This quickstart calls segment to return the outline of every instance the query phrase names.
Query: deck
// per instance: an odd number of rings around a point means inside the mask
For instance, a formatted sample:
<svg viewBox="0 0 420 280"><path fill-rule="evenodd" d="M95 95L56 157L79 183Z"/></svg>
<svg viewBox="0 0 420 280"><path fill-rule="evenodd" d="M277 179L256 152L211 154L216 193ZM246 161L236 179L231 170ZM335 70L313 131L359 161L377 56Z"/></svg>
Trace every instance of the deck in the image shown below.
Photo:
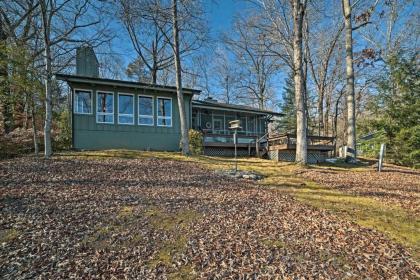
<svg viewBox="0 0 420 280"><path fill-rule="evenodd" d="M217 156L233 156L234 148L235 147L234 142L233 134L225 134L209 133L205 133L203 137L203 141L204 153L208 155ZM256 143L261 136L256 134L254 135L250 134L246 135L239 133L237 137L237 152L239 156L247 156L258 155L258 152L256 152ZM262 150L262 146L260 150L258 151Z"/></svg>
<svg viewBox="0 0 420 280"><path fill-rule="evenodd" d="M279 135L271 136L268 140L268 151L283 150L296 150L296 135L290 134L283 134ZM324 136L315 136L311 135L307 137L307 149L312 150L326 152L334 150L334 137Z"/></svg>
<svg viewBox="0 0 420 280"><path fill-rule="evenodd" d="M281 134L268 136L268 134L260 135L250 135L238 134L238 141L237 145L238 151L238 155L243 156L252 156L273 158L290 161L294 161L294 156L296 148L296 135L290 134ZM233 156L234 147L233 134L205 133L203 139L204 152L209 155L218 156ZM310 158L313 157L313 162L323 161L327 156L329 152L334 150L334 137L322 136L311 136L307 136L308 154Z"/></svg>

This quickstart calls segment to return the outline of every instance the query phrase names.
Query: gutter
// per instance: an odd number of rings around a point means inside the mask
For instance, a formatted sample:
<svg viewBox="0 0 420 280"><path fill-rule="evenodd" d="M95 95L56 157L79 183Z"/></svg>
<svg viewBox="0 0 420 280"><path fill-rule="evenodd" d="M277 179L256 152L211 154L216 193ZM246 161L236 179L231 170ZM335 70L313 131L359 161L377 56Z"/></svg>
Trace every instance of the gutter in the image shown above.
<svg viewBox="0 0 420 280"><path fill-rule="evenodd" d="M116 86L137 88L151 90L157 90L170 92L176 94L176 87L173 87L158 85L145 84L129 81L106 79L87 77L63 74L55 73L56 79L62 80L67 82L82 83L86 83L94 85L101 85ZM192 89L183 88L184 94L199 95L201 91Z"/></svg>

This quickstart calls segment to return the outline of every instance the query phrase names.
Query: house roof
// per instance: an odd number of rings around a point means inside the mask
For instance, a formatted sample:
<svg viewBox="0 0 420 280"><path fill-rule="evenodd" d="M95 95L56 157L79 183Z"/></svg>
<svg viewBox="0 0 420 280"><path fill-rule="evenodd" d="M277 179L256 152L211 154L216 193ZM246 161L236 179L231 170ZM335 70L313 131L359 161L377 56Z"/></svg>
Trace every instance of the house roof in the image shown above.
<svg viewBox="0 0 420 280"><path fill-rule="evenodd" d="M285 114L268 110L263 110L249 106L232 104L221 103L217 101L195 100L193 100L192 103L194 107L202 108L223 110L239 112L246 112L250 113L266 115L278 116L282 116Z"/></svg>
<svg viewBox="0 0 420 280"><path fill-rule="evenodd" d="M156 85L145 83L130 81L118 80L114 79L110 79L91 77L82 76L76 75L72 75L57 73L55 75L57 79L69 82L70 83L83 83L104 85L113 86L129 87L136 88L158 90L164 91L175 92L176 94L176 87L172 86ZM200 90L185 88L183 88L184 93L189 94L200 94Z"/></svg>

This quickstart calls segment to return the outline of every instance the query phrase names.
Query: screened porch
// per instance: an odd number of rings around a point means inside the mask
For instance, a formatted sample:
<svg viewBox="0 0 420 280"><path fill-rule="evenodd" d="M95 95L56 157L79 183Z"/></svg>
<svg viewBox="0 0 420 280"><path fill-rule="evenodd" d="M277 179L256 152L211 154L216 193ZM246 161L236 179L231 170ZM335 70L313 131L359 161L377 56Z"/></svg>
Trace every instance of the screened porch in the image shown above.
<svg viewBox="0 0 420 280"><path fill-rule="evenodd" d="M228 129L230 121L236 120L240 120L242 129L238 131L238 147L248 147L250 143L261 137L266 133L267 128L267 115L263 114L256 114L245 112L232 112L221 110L193 108L192 115L192 127L197 130L202 131L204 135L204 146L215 146L226 147L233 146L233 131Z"/></svg>

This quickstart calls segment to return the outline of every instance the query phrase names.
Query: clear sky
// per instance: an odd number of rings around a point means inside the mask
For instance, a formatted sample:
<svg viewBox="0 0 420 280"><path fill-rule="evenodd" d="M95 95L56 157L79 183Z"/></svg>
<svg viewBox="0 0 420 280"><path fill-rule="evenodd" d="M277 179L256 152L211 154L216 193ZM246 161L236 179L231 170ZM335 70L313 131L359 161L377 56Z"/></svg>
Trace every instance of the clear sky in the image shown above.
<svg viewBox="0 0 420 280"><path fill-rule="evenodd" d="M246 5L245 1L235 0L205 0L205 11L211 38L213 39L217 39L218 35L223 32L228 32L231 28L232 23L234 16L245 9ZM115 29L121 29L121 32L118 32L117 37L112 41L113 49L113 53L118 54L123 60L126 66L130 61L134 60L136 56L125 30L117 23L113 23Z"/></svg>
<svg viewBox="0 0 420 280"><path fill-rule="evenodd" d="M246 5L243 1L233 0L221 0L217 1L213 0L208 0L206 1L208 15L209 27L212 34L215 35L220 32L227 31L230 29L232 21L235 15L243 9L245 9Z"/></svg>

